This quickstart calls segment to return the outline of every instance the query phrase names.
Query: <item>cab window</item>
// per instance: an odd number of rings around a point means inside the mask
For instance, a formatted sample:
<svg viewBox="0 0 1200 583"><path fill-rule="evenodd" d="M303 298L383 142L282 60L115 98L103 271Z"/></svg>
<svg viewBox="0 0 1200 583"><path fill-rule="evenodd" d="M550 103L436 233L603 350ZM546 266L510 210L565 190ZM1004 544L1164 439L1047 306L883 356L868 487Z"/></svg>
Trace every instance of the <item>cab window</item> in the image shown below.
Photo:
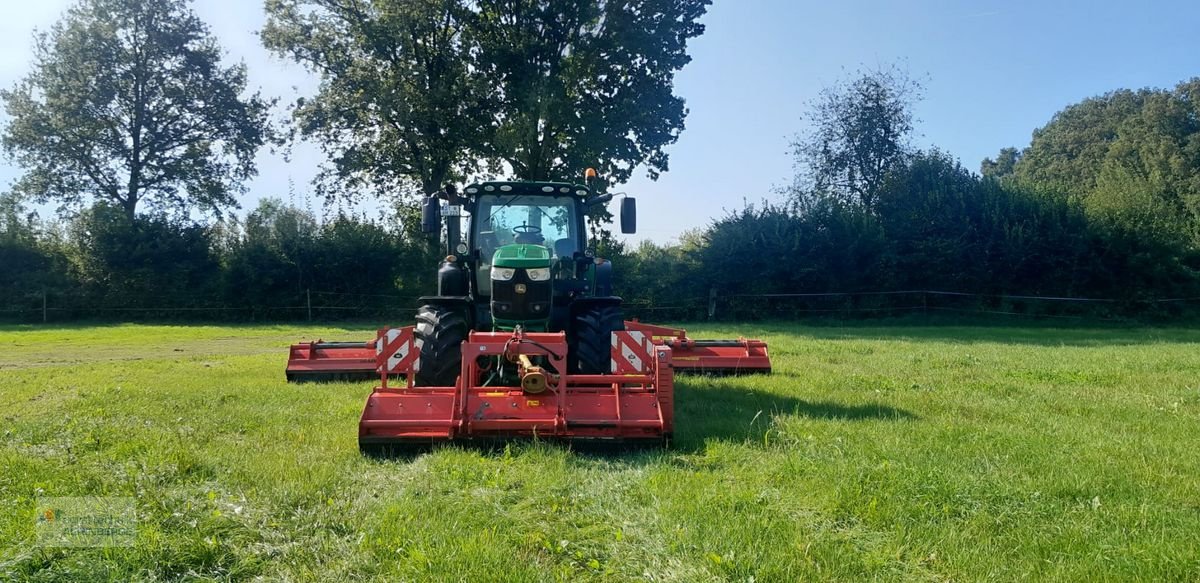
<svg viewBox="0 0 1200 583"><path fill-rule="evenodd" d="M542 245L548 247L553 255L570 255L575 252L576 228L575 205L573 200L556 197L530 196L497 197L493 200L480 202L476 216L472 218L476 244L479 248L483 262L489 263L493 254L500 246L517 243Z"/></svg>

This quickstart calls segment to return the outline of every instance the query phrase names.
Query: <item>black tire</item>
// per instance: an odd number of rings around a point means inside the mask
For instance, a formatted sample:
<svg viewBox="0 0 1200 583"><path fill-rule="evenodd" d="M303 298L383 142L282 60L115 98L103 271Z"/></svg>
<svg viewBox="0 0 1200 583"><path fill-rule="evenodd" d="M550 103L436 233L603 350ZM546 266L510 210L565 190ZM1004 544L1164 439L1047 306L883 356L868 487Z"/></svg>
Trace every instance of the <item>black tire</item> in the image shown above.
<svg viewBox="0 0 1200 583"><path fill-rule="evenodd" d="M414 382L416 386L453 386L460 372L461 366L461 345L467 338L469 330L465 316L461 313L443 306L433 305L423 305L418 310L414 335L415 339L415 347L419 352L419 369L415 374Z"/></svg>
<svg viewBox="0 0 1200 583"><path fill-rule="evenodd" d="M589 306L575 313L568 335L568 369L571 374L608 374L611 368L611 332L625 330L620 306L615 304L598 304Z"/></svg>

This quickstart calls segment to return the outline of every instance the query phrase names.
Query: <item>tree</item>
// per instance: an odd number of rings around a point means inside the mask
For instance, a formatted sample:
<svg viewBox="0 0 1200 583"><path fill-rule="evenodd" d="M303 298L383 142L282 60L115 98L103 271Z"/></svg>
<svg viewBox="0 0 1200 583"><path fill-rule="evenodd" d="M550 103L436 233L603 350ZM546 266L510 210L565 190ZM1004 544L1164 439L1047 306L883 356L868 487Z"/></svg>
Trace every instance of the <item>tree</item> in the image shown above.
<svg viewBox="0 0 1200 583"><path fill-rule="evenodd" d="M1149 176L1130 169L1111 158L1103 166L1096 180L1096 185L1083 202L1089 216L1102 226L1120 229L1139 235L1146 241L1166 245L1186 246L1189 234L1187 220L1179 208L1171 203L1170 198L1163 195L1167 188L1161 176Z"/></svg>
<svg viewBox="0 0 1200 583"><path fill-rule="evenodd" d="M38 223L35 213L29 213L12 193L0 193L0 263L3 267L0 271L0 310L27 308L32 304L29 300L36 296L39 301L42 292L48 287L59 287L65 279L65 262L62 255Z"/></svg>
<svg viewBox="0 0 1200 583"><path fill-rule="evenodd" d="M260 201L258 207L249 213L245 221L243 236L232 243L224 275L226 292L232 295L230 299L258 307L288 305L298 305L311 283L315 242L318 236L319 227L311 212L284 204L281 200L268 198Z"/></svg>
<svg viewBox="0 0 1200 583"><path fill-rule="evenodd" d="M28 211L17 196L10 192L0 192L0 242L4 243L23 242L33 242L36 238L36 230L34 226L34 214Z"/></svg>
<svg viewBox="0 0 1200 583"><path fill-rule="evenodd" d="M861 71L852 79L823 90L812 106L812 113L808 116L812 126L808 134L800 136L792 145L801 171L796 191L801 197L806 193L831 194L849 202L855 202L873 209L880 190L889 173L902 166L911 152L909 141L914 128L913 105L922 96L923 86L895 66L875 70Z"/></svg>
<svg viewBox="0 0 1200 583"><path fill-rule="evenodd" d="M327 195L353 195L368 186L384 193L417 186L424 195L437 192L450 180L465 177L480 169L478 151L486 140L493 117L493 91L474 63L478 53L469 37L468 25L476 18L464 0L268 0L266 7L269 19L261 35L264 45L277 54L292 58L319 75L322 82L316 97L299 100L293 110L299 133L322 144L334 167L322 176Z"/></svg>
<svg viewBox="0 0 1200 583"><path fill-rule="evenodd" d="M1047 125L1033 131L1032 145L1021 152L1021 160L1015 167L1015 173L1019 178L1057 190L1064 194L1082 199L1093 189L1107 153L1120 134L1121 126L1136 115L1142 109L1145 95L1129 90L1119 90L1072 105L1057 113Z"/></svg>
<svg viewBox="0 0 1200 583"><path fill-rule="evenodd" d="M121 307L161 307L167 305L198 307L212 300L220 278L220 264L215 252L211 230L184 217L172 217L160 213L139 215L131 221L122 208L101 201L77 215L70 224L71 262L90 301Z"/></svg>
<svg viewBox="0 0 1200 583"><path fill-rule="evenodd" d="M1021 156L1021 151L1016 148L1010 147L1002 148L996 159L986 158L982 161L980 172L982 176L999 179L1010 176L1014 174L1016 165L1019 161Z"/></svg>
<svg viewBox="0 0 1200 583"><path fill-rule="evenodd" d="M8 154L28 171L16 184L16 190L41 202L53 200L72 207L88 196L117 205L132 222L142 201L156 208L184 212L195 209L220 215L222 209L237 205L234 196L244 181L255 174L254 155L269 137L266 115L270 105L256 94L242 98L246 85L245 66L222 67L220 50L205 24L189 10L184 0L83 0L49 31L37 37L32 73L13 89L0 92L11 120L2 140Z"/></svg>
<svg viewBox="0 0 1200 583"><path fill-rule="evenodd" d="M1173 89L1118 90L1071 105L1054 116L1050 123L1034 132L1031 144L1022 154L1014 169L1018 178L1056 190L1064 195L1084 201L1089 213L1107 222L1119 221L1132 230L1151 228L1155 237L1168 237L1163 229L1173 229L1200 245L1200 77L1180 84Z"/></svg>
<svg viewBox="0 0 1200 583"><path fill-rule="evenodd" d="M677 139L687 113L682 99L672 94L674 74L689 62L686 42L704 31L697 21L712 0L628 0L597 2L578 0L270 0L263 42L270 50L303 63L322 77L322 87L314 98L300 101L294 111L300 133L323 144L335 167L326 180L334 189L349 193L370 185L384 191L415 184L427 195L439 191L447 181L489 171L531 180L566 179L593 165L614 183L627 180L637 166L646 165L652 177L667 169L666 147Z"/></svg>
<svg viewBox="0 0 1200 583"><path fill-rule="evenodd" d="M611 183L626 182L638 166L645 165L651 179L668 169L668 156L663 149L677 140L688 112L683 99L673 94L674 75L692 59L686 54L687 42L703 33L705 27L697 22L712 0L613 0L602 2L587 0L479 0L481 53L501 98L491 155L505 162L518 178L532 180L571 179L584 167L596 166Z"/></svg>
<svg viewBox="0 0 1200 583"><path fill-rule="evenodd" d="M981 227L986 199L981 189L982 181L947 154L934 150L914 153L906 163L888 176L884 186L885 196L880 197L877 208L880 223L890 243L889 247L892 285L900 289L939 289L972 290L986 275L986 258L981 249L987 238Z"/></svg>

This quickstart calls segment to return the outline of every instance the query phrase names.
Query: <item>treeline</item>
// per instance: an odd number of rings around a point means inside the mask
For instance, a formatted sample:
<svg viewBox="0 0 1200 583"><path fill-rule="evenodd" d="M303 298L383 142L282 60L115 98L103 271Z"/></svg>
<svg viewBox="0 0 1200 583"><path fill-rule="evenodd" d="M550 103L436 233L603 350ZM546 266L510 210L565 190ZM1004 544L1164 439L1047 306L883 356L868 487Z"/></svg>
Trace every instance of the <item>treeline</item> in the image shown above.
<svg viewBox="0 0 1200 583"><path fill-rule="evenodd" d="M812 192L780 203L750 204L669 246L647 242L628 248L612 244L606 251L618 264L617 286L632 315L670 319L706 318L712 289L717 292L719 318L766 318L793 315L893 313L902 308L1016 311L1033 315L1162 316L1191 312L1200 302L1161 302L1157 300L1200 297L1200 253L1185 239L1152 236L1141 229L1095 216L1083 202L1010 179L979 176L944 153L916 152L884 181L872 206ZM144 214L131 224L121 210L102 203L63 223L40 223L10 203L0 206L0 311L9 320L36 321L42 318L43 293L49 300L50 318L278 320L304 318L311 301L318 318L403 318L415 307L417 296L433 292L438 250L420 233L415 214L408 210L376 219L341 214L320 221L313 212L268 199L244 219L209 225ZM1098 303L1048 302L1004 296L1113 299ZM970 297L874 293L921 290L960 292ZM775 298L771 294L832 294Z"/></svg>
<svg viewBox="0 0 1200 583"><path fill-rule="evenodd" d="M1006 311L1033 315L1160 316L1193 311L1200 303L1200 252L1181 241L1162 241L1132 228L1091 217L1081 203L1016 182L975 175L942 152L918 153L884 183L877 206L870 208L830 196L746 206L672 246L645 242L628 254L630 268L621 293L652 306L679 306L678 318L705 317L708 290L716 290L721 317L762 318L784 315L893 313L897 309L928 309ZM966 296L876 293L923 290L958 292ZM1109 299L1113 302L1072 302L1011 296ZM763 294L798 294L794 297L770 298ZM1159 301L1192 298L1198 301Z"/></svg>
<svg viewBox="0 0 1200 583"><path fill-rule="evenodd" d="M11 320L34 321L42 319L45 300L50 319L96 318L257 319L293 319L307 317L308 305L314 305L320 318L383 316L405 312L418 296L432 290L437 253L419 233L411 213L376 220L342 214L320 222L312 212L274 200L265 200L242 221L230 220L212 225L181 220L164 215L139 215L131 222L121 209L101 202L67 222L44 224L24 214L10 202L3 206L0 230L0 314Z"/></svg>
<svg viewBox="0 0 1200 583"><path fill-rule="evenodd" d="M669 247L645 243L630 255L635 270L624 291L652 305L677 304L683 290L716 290L725 316L749 317L777 313L868 312L929 306L930 295L879 292L934 290L962 293L932 296L938 309L1125 316L1176 315L1200 307L1200 147L1200 79L1186 82L1171 90L1118 91L1071 105L1038 131L1027 149L1006 148L974 174L944 152L914 150L906 138L913 130L911 107L921 87L898 71L869 71L829 89L812 105L814 128L795 143L801 173L780 202L750 205ZM775 299L739 296L824 293L845 295ZM685 315L704 314L705 302L696 298ZM1089 299L1105 301L1041 300L1016 296Z"/></svg>
<svg viewBox="0 0 1200 583"><path fill-rule="evenodd" d="M710 290L716 290L721 318L765 318L785 315L890 313L899 308L930 307L930 296L873 293L934 289L978 295L933 297L932 309L999 310L1051 315L1160 316L1190 312L1199 302L1161 302L1157 300L1200 297L1200 254L1186 238L1157 236L1137 226L1095 215L1082 201L1011 179L979 176L942 152L917 152L883 182L872 207L831 195L808 194L781 202L750 205L684 237L675 245L610 246L606 251L618 264L618 289L635 315L673 319L707 317ZM433 291L438 252L420 232L412 211L374 219L343 214L319 221L313 212L273 200L264 201L244 219L208 225L156 215L139 215L132 224L120 209L101 203L65 223L43 223L28 217L10 200L0 208L0 312L9 320L38 321L47 297L52 318L296 319L306 317L311 302L318 318L402 317L415 306L416 297ZM1115 302L1071 303L1006 299L1004 295L1111 299ZM779 298L761 297L770 294L834 294Z"/></svg>

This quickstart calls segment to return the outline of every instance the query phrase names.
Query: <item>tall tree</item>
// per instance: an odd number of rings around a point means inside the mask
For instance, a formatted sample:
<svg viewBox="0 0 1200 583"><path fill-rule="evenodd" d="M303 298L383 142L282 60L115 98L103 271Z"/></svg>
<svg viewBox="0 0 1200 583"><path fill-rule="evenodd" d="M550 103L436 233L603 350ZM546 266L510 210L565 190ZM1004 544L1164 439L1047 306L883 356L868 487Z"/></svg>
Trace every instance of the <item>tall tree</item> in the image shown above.
<svg viewBox="0 0 1200 583"><path fill-rule="evenodd" d="M487 171L529 179L568 178L586 166L596 166L613 182L627 181L637 166L646 164L652 177L667 168L666 146L676 141L687 113L682 99L672 94L674 74L687 63L686 42L704 31L697 21L712 0L553 0L268 0L269 21L261 36L267 48L303 63L323 78L316 97L298 102L295 112L300 133L321 143L334 163L325 183L344 193L370 186L385 190L414 184L427 194L438 191L446 181Z"/></svg>
<svg viewBox="0 0 1200 583"><path fill-rule="evenodd" d="M27 171L15 189L40 201L56 200L70 207L88 195L116 205L132 219L143 201L157 208L184 211L194 209L217 214L234 205L242 182L255 174L254 155L268 137L267 111L271 105L256 94L245 97L246 75L244 66L222 67L220 49L206 26L182 0L81 0L49 32L37 36L32 73L13 89L0 92L11 120L2 140L7 152Z"/></svg>
<svg viewBox="0 0 1200 583"><path fill-rule="evenodd" d="M901 167L911 153L910 139L914 129L913 105L922 96L923 86L895 65L889 67L858 72L853 78L823 90L812 105L810 132L799 137L793 144L801 174L798 178L798 192L835 196L845 201L860 203L872 209L888 174Z"/></svg>
<svg viewBox="0 0 1200 583"><path fill-rule="evenodd" d="M1015 166L1015 175L1024 180L1047 187L1084 202L1090 213L1111 221L1124 221L1129 228L1139 232L1149 228L1159 234L1174 227L1200 245L1200 77L1180 84L1173 89L1119 90L1072 105L1055 115L1051 122L1034 132L1032 142Z"/></svg>
<svg viewBox="0 0 1200 583"><path fill-rule="evenodd" d="M269 18L261 36L266 48L295 60L321 76L320 91L312 98L298 100L294 112L300 134L321 144L334 165L323 174L321 184L328 195L353 195L367 187L386 192L418 187L424 195L439 191L447 181L475 173L480 167L478 153L490 130L493 90L476 71L474 46L468 35L474 15L463 0L268 0L266 7Z"/></svg>
<svg viewBox="0 0 1200 583"><path fill-rule="evenodd" d="M502 99L492 154L509 165L516 176L525 179L566 179L585 166L595 166L613 183L625 182L639 165L645 165L651 178L668 169L668 156L663 149L677 140L688 112L683 99L673 94L674 75L691 60L686 51L688 41L705 31L699 20L712 0L477 0L480 13L480 50Z"/></svg>
<svg viewBox="0 0 1200 583"><path fill-rule="evenodd" d="M1015 166L1015 173L1018 177L1081 199L1094 189L1101 169L1112 145L1121 134L1121 127L1138 115L1145 103L1145 94L1128 90L1118 90L1099 97L1091 98L1070 106L1057 113L1049 123L1033 132L1032 145L1021 152L1020 161Z"/></svg>

